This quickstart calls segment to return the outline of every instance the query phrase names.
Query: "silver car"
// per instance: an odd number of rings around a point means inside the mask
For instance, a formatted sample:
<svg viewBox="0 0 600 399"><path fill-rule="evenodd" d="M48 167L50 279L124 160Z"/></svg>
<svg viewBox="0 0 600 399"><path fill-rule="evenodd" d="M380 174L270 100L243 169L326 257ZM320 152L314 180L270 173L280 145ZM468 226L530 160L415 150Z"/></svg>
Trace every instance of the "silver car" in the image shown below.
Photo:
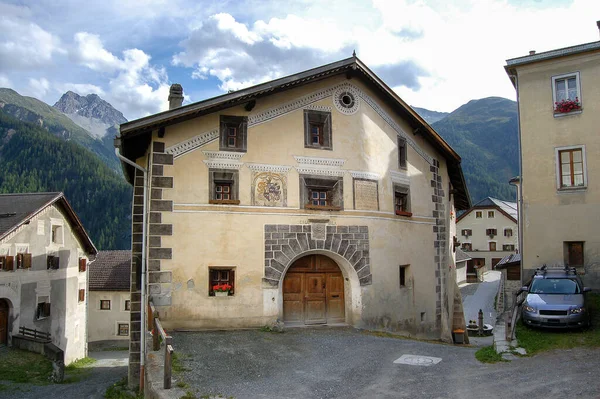
<svg viewBox="0 0 600 399"><path fill-rule="evenodd" d="M590 315L586 306L585 292L590 292L590 288L584 288L581 280L574 268L556 269L550 269L542 268L537 270L529 287L523 287L522 291L527 291L527 295L522 307L522 318L525 325L532 326L537 326L549 328L573 328L590 326Z"/></svg>

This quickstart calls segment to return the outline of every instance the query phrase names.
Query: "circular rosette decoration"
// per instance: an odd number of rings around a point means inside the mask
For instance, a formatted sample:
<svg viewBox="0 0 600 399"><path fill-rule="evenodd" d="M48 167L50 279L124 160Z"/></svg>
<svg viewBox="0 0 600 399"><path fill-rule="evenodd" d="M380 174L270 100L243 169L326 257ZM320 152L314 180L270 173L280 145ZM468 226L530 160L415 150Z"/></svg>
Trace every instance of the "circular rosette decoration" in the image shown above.
<svg viewBox="0 0 600 399"><path fill-rule="evenodd" d="M349 85L345 85L335 90L334 95L334 105L338 111L344 114L349 115L353 114L357 112L360 104L360 99L357 90L353 86Z"/></svg>

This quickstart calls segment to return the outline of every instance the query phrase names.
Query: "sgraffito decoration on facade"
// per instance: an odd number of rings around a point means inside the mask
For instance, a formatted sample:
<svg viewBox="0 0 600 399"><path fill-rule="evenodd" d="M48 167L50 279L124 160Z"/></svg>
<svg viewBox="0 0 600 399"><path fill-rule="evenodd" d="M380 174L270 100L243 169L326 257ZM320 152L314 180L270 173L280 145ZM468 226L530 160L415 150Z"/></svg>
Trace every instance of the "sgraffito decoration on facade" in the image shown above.
<svg viewBox="0 0 600 399"><path fill-rule="evenodd" d="M271 172L261 172L259 173L255 173L253 179L253 197L252 199L253 205L259 206L286 207L287 187L287 180L285 175Z"/></svg>

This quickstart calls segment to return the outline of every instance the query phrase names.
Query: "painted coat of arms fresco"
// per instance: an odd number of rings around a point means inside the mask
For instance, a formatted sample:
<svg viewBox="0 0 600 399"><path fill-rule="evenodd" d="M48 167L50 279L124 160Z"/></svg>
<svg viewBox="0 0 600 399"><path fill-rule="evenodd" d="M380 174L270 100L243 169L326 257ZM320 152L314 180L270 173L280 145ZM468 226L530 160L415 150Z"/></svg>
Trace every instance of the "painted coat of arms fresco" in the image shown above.
<svg viewBox="0 0 600 399"><path fill-rule="evenodd" d="M280 207L286 206L286 196L287 194L286 179L285 175L269 172L255 174L253 181L253 205Z"/></svg>

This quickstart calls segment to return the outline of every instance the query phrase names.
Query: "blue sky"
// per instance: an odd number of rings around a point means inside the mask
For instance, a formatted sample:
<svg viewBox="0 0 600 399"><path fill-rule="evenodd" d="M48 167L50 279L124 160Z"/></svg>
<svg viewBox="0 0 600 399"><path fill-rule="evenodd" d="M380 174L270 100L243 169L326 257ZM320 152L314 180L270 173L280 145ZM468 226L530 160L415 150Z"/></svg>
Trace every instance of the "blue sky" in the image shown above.
<svg viewBox="0 0 600 399"><path fill-rule="evenodd" d="M514 91L503 69L506 59L527 54L529 50L541 51L600 40L595 20L600 19L600 0L445 0L331 0L327 1L299 0L198 1L188 0L112 0L92 1L66 0L0 1L0 87L10 87L25 95L31 95L52 104L68 89L82 94L97 93L122 112L130 120L166 109L169 84L182 83L187 101L197 101L348 57L353 51L409 104L434 110L449 112L472 99L494 96L514 98Z"/></svg>

